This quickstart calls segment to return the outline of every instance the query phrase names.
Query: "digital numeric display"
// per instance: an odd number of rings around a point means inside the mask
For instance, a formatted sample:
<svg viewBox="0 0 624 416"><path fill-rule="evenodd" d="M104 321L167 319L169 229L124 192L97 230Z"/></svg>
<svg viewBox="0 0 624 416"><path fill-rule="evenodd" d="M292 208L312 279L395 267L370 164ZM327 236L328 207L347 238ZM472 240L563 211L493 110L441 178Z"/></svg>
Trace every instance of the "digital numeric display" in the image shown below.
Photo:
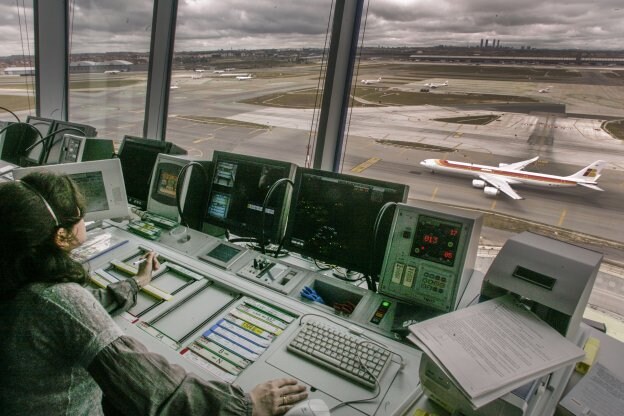
<svg viewBox="0 0 624 416"><path fill-rule="evenodd" d="M420 215L418 219L410 256L452 267L453 267L457 254L461 231L461 224L432 217Z"/></svg>

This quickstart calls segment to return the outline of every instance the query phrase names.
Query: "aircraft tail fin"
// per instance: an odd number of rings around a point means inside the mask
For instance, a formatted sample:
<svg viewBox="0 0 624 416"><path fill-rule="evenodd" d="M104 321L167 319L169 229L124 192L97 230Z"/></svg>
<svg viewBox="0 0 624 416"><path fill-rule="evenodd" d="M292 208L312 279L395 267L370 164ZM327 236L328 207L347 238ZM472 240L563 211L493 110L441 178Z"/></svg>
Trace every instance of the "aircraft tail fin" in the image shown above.
<svg viewBox="0 0 624 416"><path fill-rule="evenodd" d="M597 182L598 178L601 176L601 172L608 162L602 160L598 160L584 168L574 174L569 176L568 178L575 179L580 179L586 182Z"/></svg>

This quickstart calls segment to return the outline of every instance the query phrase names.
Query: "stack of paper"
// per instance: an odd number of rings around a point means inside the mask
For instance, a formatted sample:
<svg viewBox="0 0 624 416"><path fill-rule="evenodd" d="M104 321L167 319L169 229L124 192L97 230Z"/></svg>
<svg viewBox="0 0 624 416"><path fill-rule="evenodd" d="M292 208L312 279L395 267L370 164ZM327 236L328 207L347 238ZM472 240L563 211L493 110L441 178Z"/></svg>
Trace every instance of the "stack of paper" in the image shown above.
<svg viewBox="0 0 624 416"><path fill-rule="evenodd" d="M584 351L561 335L531 312L512 295L508 295L453 312L410 326L408 338L414 343L436 363L476 409L537 378L567 365L574 363L584 356Z"/></svg>

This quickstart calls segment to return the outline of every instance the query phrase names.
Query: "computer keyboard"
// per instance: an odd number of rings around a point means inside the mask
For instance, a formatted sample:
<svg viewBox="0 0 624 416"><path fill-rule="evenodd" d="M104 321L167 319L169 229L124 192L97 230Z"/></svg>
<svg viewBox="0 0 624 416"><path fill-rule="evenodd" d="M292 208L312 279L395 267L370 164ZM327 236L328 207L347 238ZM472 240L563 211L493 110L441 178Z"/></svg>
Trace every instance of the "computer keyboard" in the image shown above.
<svg viewBox="0 0 624 416"><path fill-rule="evenodd" d="M375 389L375 378L378 380L390 363L390 351L364 339L349 335L346 331L342 331L316 321L307 321L287 346L288 350L306 358L370 389ZM362 368L363 363L369 371Z"/></svg>

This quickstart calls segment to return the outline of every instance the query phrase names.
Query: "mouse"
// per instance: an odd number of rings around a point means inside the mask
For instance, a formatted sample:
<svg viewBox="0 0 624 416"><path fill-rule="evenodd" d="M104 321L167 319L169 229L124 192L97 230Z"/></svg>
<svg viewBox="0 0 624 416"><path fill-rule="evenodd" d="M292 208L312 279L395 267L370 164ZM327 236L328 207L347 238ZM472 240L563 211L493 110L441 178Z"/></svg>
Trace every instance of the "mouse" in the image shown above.
<svg viewBox="0 0 624 416"><path fill-rule="evenodd" d="M284 416L330 416L330 412L328 406L323 400L319 399L312 399L308 400L305 400L301 402L294 405Z"/></svg>

